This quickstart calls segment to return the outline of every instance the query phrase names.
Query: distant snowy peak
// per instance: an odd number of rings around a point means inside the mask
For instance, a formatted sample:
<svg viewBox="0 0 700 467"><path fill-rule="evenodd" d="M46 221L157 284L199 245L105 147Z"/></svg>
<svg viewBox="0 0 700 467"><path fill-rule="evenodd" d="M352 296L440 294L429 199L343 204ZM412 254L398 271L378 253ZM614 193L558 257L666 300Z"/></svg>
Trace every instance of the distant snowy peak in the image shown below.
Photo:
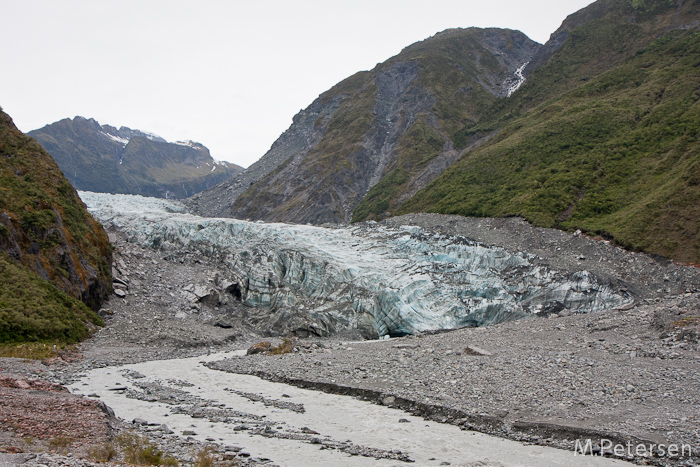
<svg viewBox="0 0 700 467"><path fill-rule="evenodd" d="M109 125L101 125L93 119L88 120L93 124L95 129L106 138L124 147L130 142L133 137L143 137L153 141L191 148L200 151L205 151L210 158L209 149L201 143L190 140L182 140L173 142L169 142L163 138L153 133L137 130L122 126L118 129ZM226 169L242 170L240 166L229 162L214 160L213 159L206 163L207 166L211 167L210 171L214 171L219 167Z"/></svg>
<svg viewBox="0 0 700 467"><path fill-rule="evenodd" d="M155 142L166 143L170 142L154 133L129 128L123 126L118 129L109 125L102 125L100 133L109 139L124 146L135 137L142 137ZM206 147L200 143L189 140L177 141L172 144L189 147L200 150L202 149L206 149Z"/></svg>
<svg viewBox="0 0 700 467"><path fill-rule="evenodd" d="M172 144L189 147L196 149L205 149L205 147L200 143L190 140L185 140L183 141L177 141Z"/></svg>
<svg viewBox="0 0 700 467"><path fill-rule="evenodd" d="M113 141L125 145L134 137L142 137L157 142L168 143L165 139L153 133L139 130L136 130L123 126L118 129L109 125L101 125L101 133Z"/></svg>
<svg viewBox="0 0 700 467"><path fill-rule="evenodd" d="M139 134L139 136L142 136L152 141L161 142L167 142L165 139L153 133L140 131L141 130L133 130L134 132ZM126 127L121 127L124 128Z"/></svg>
<svg viewBox="0 0 700 467"><path fill-rule="evenodd" d="M175 144L151 132L137 130L123 126L102 125L93 118L76 117L63 119L28 133L47 149L73 186L82 189L115 193L128 193L166 198L183 199L219 184L242 170L240 166L215 162L207 148L202 144L182 138Z"/></svg>

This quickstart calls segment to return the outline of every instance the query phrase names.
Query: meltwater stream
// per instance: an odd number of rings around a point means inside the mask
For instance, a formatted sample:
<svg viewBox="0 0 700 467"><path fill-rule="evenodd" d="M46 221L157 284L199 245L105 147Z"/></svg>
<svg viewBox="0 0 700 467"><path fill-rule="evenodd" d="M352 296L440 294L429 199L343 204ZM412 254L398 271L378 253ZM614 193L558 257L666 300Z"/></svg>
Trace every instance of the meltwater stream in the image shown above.
<svg viewBox="0 0 700 467"><path fill-rule="evenodd" d="M266 381L253 376L232 374L210 369L203 364L238 354L230 352L191 358L155 361L91 370L70 387L71 392L100 397L120 417L128 421L139 418L153 424L165 424L173 433L167 436L191 436L202 441L209 439L219 444L238 446L255 458L267 458L274 464L291 467L362 466L437 466L444 465L494 467L517 466L621 466L630 464L618 460L580 455L552 448L523 444L475 432L461 430L456 426L427 421L399 410L376 405L347 396L332 395ZM376 454L371 456L351 455L352 451Z"/></svg>

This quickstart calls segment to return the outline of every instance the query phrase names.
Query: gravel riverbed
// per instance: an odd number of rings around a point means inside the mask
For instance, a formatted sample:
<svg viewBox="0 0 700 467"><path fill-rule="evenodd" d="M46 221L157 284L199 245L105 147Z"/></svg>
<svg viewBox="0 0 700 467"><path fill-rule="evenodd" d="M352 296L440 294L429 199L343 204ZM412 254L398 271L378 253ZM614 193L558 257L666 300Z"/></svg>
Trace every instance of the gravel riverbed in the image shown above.
<svg viewBox="0 0 700 467"><path fill-rule="evenodd" d="M700 275L697 268L678 265L661 258L624 251L605 241L548 229L536 229L517 219L466 219L449 216L413 215L387 221L390 225L415 225L537 255L542 263L562 271L588 270L629 290L636 300L633 306L599 313L527 319L484 328L472 328L379 341L355 341L339 339L295 339L295 352L283 355L247 355L208 364L211 369L256 375L265 379L360 398L434 420L526 443L573 449L577 439L606 439L638 445L674 444L691 446L692 456L655 458L632 455L635 463L658 465L696 465L700 460ZM87 399L62 392L58 396L74 402L46 403L50 389L37 389L32 380L68 385L78 380L86 371L107 366L200 355L216 351L245 349L265 338L247 323L221 322L222 311L185 299L179 291L194 283L210 281L216 272L198 252L182 252L177 261L162 257L158 252L127 241L113 228L109 234L115 245L115 276L124 283L122 296L112 296L101 311L107 325L73 351L45 363L0 358L1 376L8 378L0 390L0 465L92 465L88 451L129 428L141 433L162 449L187 462L208 446L229 465L274 465L274 460L235 456L225 460L226 446L169 435L110 415L109 409L96 404L81 406ZM74 407L81 407L74 419L104 427L98 430L75 424L55 433L47 430ZM13 425L13 411L38 414L33 421Z"/></svg>

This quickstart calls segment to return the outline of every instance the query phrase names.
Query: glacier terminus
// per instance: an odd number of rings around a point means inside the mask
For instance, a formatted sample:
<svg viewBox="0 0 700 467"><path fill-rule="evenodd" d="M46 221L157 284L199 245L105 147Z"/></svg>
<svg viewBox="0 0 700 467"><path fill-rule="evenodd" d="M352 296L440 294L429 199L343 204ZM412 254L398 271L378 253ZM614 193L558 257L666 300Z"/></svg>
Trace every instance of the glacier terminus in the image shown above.
<svg viewBox="0 0 700 467"><path fill-rule="evenodd" d="M217 271L217 281L181 293L192 294L204 304L214 304L226 313L228 303L232 320L242 307L247 318L269 335L328 336L340 333L352 333L368 339L466 327L483 326L527 317L544 316L566 310L570 313L587 313L628 305L633 298L584 269L571 273L563 273L535 263L536 258L525 252L514 252L476 242L464 237L433 233L414 226L390 227L374 222L331 228L302 225L254 222L224 218L204 218L187 213L185 207L176 201L129 195L115 195L80 192L90 211L108 228L116 227L127 235L128 240L158 250L164 258L179 250L196 250L209 259Z"/></svg>

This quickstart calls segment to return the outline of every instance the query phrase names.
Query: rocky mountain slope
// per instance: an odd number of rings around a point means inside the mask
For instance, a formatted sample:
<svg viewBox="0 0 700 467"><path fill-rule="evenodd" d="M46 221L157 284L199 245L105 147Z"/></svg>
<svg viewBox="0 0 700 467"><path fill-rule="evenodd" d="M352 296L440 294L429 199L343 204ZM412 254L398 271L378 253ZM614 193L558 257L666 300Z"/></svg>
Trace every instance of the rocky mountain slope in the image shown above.
<svg viewBox="0 0 700 467"><path fill-rule="evenodd" d="M540 46L518 31L471 28L462 30L448 30L406 48L399 54L369 71L357 73L324 93L307 108L294 117L292 126L274 143L270 151L247 171L210 191L193 197L192 206L202 214L306 223L347 222L351 220L378 217L432 180L460 155L454 148L452 134L468 122L474 121L516 82L514 72L530 59ZM399 186L387 189L387 183Z"/></svg>
<svg viewBox="0 0 700 467"><path fill-rule="evenodd" d="M100 224L88 212L74 189L50 156L36 141L20 132L7 114L0 112L0 342L53 339L73 341L87 334L86 322L98 323L100 319L85 306L98 310L111 288L111 250L107 235Z"/></svg>
<svg viewBox="0 0 700 467"><path fill-rule="evenodd" d="M700 55L700 1L629 2L601 0L569 18L544 48L548 53L533 60L541 64L531 71L527 82L512 98L498 102L478 123L458 131L460 141L482 134L495 135L481 147L469 151L429 187L404 204L397 212L427 211L475 216L520 216L537 225L582 230L609 238L631 249L647 251L686 262L700 262L699 159L700 92L698 88Z"/></svg>
<svg viewBox="0 0 700 467"><path fill-rule="evenodd" d="M93 119L76 117L59 121L29 133L51 154L73 186L80 190L114 193L124 193L167 198L185 198L195 193L212 187L241 171L241 167L231 163L214 161L208 149L201 144L190 141L171 143L155 135L125 127L117 128L107 125L101 125Z"/></svg>

